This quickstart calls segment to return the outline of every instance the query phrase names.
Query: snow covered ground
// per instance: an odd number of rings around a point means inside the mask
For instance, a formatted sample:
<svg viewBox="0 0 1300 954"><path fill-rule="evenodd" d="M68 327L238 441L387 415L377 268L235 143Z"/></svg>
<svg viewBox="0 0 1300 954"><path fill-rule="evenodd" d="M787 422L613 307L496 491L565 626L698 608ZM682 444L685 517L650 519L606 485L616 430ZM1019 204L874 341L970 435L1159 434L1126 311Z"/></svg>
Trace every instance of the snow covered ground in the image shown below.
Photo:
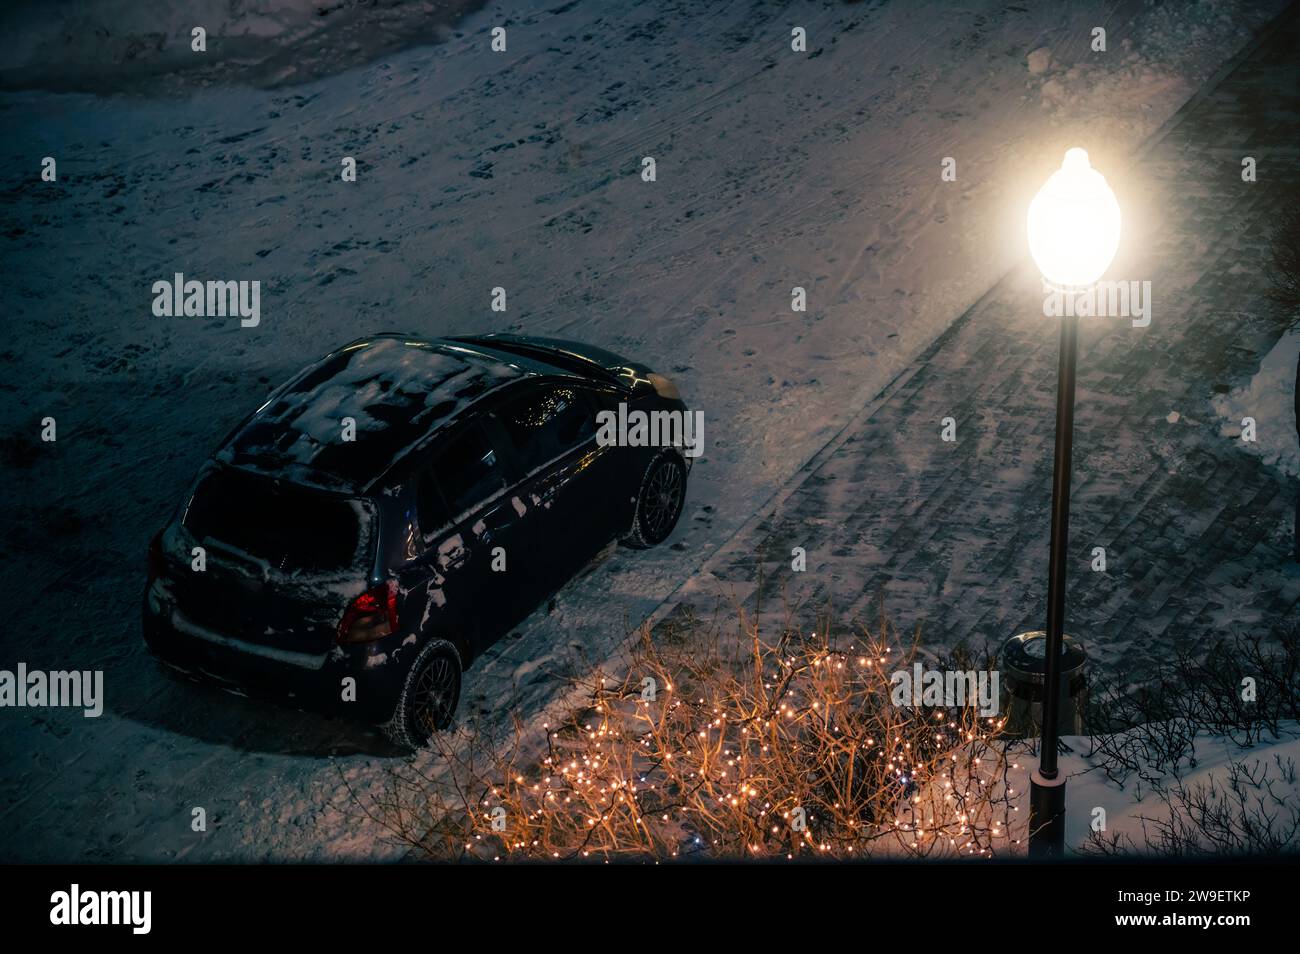
<svg viewBox="0 0 1300 954"><path fill-rule="evenodd" d="M708 440L674 544L644 555L612 549L469 675L461 712L469 720L535 714L563 684L558 675L602 658L858 409L1023 255L1021 215L1029 193L1070 143L1088 143L1096 165L1119 180L1126 157L1285 4L1231 0L1182 4L941 4L609 3L510 1L473 13L431 44L289 89L217 85L177 99L11 91L0 96L6 181L0 215L6 258L0 459L7 496L4 582L19 594L0 665L106 670L107 713L96 721L62 710L0 712L0 855L25 859L287 859L390 856L344 789L374 790L391 755L365 730L166 681L146 657L138 633L145 544L221 435L303 362L361 334L394 329L428 335L506 330L574 337L630 354L672 376L706 419ZM150 286L178 271L201 279L262 281L261 322L153 317ZM351 62L323 38L313 75ZM491 53L488 30L508 23L508 51ZM39 443L39 420L57 418L59 442ZM41 157L57 158L58 182L39 181ZM341 157L357 157L358 182L340 181ZM1089 50L1092 27L1107 28L1108 53ZM508 289L508 312L489 310L492 287ZM791 287L807 288L808 312L791 312ZM790 51L793 26L808 30L808 53ZM209 832L190 831L194 806L208 810ZM957 182L939 180L944 157L957 159ZM657 159L657 181L639 178L642 157ZM290 21L297 4L270 5Z"/></svg>

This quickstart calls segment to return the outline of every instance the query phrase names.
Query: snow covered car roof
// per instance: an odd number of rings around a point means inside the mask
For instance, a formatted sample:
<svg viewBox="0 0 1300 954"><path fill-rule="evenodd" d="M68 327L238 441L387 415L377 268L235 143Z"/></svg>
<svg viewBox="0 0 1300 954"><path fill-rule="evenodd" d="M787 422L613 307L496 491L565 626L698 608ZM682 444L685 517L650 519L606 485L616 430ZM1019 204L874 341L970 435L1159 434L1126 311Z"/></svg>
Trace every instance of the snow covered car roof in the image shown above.
<svg viewBox="0 0 1300 954"><path fill-rule="evenodd" d="M273 393L263 406L233 432L216 454L216 459L229 465L329 491L360 493L441 425L486 393L520 378L551 370L539 363L448 340L428 340L385 334L350 343L310 366ZM343 441L344 420L355 420L355 441Z"/></svg>

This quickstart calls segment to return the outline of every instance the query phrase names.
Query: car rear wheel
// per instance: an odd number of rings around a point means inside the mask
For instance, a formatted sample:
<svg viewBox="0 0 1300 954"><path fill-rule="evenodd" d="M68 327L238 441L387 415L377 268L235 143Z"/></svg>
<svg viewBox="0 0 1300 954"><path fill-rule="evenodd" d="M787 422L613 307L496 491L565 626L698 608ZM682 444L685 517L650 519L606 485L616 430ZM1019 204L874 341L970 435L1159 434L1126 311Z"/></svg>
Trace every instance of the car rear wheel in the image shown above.
<svg viewBox="0 0 1300 954"><path fill-rule="evenodd" d="M652 547L666 540L676 526L684 506L687 472L681 457L675 450L665 450L651 460L644 473L636 501L636 506L631 527L621 540L626 544L638 548Z"/></svg>
<svg viewBox="0 0 1300 954"><path fill-rule="evenodd" d="M407 675L390 721L384 725L385 732L394 743L412 750L425 745L434 733L446 729L452 724L459 700L462 670L460 657L454 646L446 640L434 639L429 642L417 656Z"/></svg>

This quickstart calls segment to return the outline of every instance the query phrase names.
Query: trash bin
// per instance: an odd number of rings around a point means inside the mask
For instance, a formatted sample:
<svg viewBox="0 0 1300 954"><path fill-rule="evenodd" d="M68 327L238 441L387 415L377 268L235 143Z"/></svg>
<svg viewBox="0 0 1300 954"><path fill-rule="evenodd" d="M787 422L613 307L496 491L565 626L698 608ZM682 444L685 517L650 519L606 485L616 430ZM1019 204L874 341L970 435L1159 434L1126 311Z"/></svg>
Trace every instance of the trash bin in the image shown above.
<svg viewBox="0 0 1300 954"><path fill-rule="evenodd" d="M1041 630L1015 635L1005 643L1000 653L1002 681L1002 710L1007 716L1004 733L1013 737L1033 737L1041 734L1045 663L1046 659L1046 633ZM1086 668L1087 656L1081 644L1070 635L1063 635L1061 667L1061 688L1058 725L1061 736L1083 734L1083 719L1087 701Z"/></svg>

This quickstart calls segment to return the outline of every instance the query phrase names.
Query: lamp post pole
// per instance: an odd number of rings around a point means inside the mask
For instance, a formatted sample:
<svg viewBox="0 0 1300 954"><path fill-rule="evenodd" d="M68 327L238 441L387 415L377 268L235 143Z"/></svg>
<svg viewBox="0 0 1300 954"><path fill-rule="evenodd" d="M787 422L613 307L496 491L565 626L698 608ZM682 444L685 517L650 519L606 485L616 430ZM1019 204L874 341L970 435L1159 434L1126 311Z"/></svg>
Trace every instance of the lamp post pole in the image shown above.
<svg viewBox="0 0 1300 954"><path fill-rule="evenodd" d="M1061 319L1052 503L1042 728L1039 768L1031 774L1030 791L1029 854L1035 857L1061 857L1064 852L1065 779L1060 773L1058 762L1060 691L1068 548L1069 501L1072 470L1072 447L1078 319L1072 315Z"/></svg>
<svg viewBox="0 0 1300 954"><path fill-rule="evenodd" d="M1065 849L1065 782L1058 765L1064 638L1065 597L1067 574L1072 447L1078 324L1072 308L1061 319L1046 630L1043 667L1041 748L1038 767L1030 775L1029 855L1039 857L1062 857ZM1026 215L1030 251L1046 283L1068 296L1097 282L1113 261L1120 239L1121 215L1118 203L1104 177L1092 167L1086 150L1075 146L1066 151L1060 168L1050 176L1031 201Z"/></svg>

